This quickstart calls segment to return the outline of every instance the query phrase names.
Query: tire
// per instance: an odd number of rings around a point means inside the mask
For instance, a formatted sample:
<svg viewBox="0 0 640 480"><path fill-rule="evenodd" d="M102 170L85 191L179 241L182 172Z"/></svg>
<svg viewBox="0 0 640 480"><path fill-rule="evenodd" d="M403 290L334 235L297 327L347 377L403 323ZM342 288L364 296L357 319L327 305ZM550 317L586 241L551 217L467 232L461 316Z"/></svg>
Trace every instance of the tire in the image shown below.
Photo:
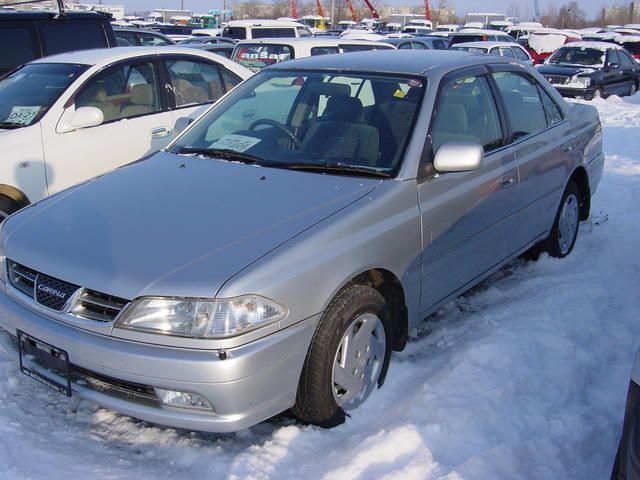
<svg viewBox="0 0 640 480"><path fill-rule="evenodd" d="M595 98L605 98L603 92L602 88L598 87L593 93L585 95L584 99L588 101L592 101Z"/></svg>
<svg viewBox="0 0 640 480"><path fill-rule="evenodd" d="M4 221L4 219L19 209L18 205L15 201L8 197L4 195L0 195L0 223Z"/></svg>
<svg viewBox="0 0 640 480"><path fill-rule="evenodd" d="M344 423L345 410L354 409L364 402L376 386L380 386L390 360L391 344L387 305L384 297L376 290L366 285L348 285L333 300L320 321L312 339L303 368L298 388L296 400L292 412L300 421L328 428Z"/></svg>
<svg viewBox="0 0 640 480"><path fill-rule="evenodd" d="M563 258L570 254L574 246L577 239L580 220L581 195L578 188L574 182L570 180L564 192L549 237L543 242L543 250L549 253L550 257Z"/></svg>
<svg viewBox="0 0 640 480"><path fill-rule="evenodd" d="M635 94L637 91L637 85L635 82L631 85L630 90L628 95L631 96L635 95Z"/></svg>

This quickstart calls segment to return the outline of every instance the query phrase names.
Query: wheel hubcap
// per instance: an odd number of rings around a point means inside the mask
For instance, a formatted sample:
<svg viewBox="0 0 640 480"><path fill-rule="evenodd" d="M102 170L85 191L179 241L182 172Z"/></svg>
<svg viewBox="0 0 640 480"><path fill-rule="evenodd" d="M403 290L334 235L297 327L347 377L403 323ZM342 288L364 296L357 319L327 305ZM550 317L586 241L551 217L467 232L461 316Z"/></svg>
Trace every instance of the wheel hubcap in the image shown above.
<svg viewBox="0 0 640 480"><path fill-rule="evenodd" d="M563 206L559 220L558 237L561 254L566 255L570 250L576 236L579 222L579 204L575 195L571 194L566 199Z"/></svg>
<svg viewBox="0 0 640 480"><path fill-rule="evenodd" d="M366 400L375 387L381 372L384 361L386 349L386 341L384 327L379 317L375 314L367 313L357 316L349 326L343 336L338 347L334 360L332 372L332 390L334 398L339 407L345 410L350 410L356 408Z"/></svg>

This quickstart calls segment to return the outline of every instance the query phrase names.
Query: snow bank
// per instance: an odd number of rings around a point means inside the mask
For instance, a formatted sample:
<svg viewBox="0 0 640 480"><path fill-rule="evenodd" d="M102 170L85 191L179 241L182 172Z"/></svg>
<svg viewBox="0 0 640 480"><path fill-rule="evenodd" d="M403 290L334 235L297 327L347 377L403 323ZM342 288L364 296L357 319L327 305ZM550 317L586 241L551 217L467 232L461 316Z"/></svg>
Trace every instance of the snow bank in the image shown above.
<svg viewBox="0 0 640 480"><path fill-rule="evenodd" d="M574 253L563 261L545 257L536 262L517 261L422 323L404 352L394 355L386 384L342 426L330 431L298 425L286 415L234 435L201 434L150 425L73 398L68 400L20 374L12 357L0 356L0 478L104 479L210 478L251 479L287 478L342 479L594 479L608 478L620 431L633 354L640 343L638 284L640 264L637 247L640 236L640 156L635 139L640 135L640 94L630 99L611 98L593 102L602 113L607 161L605 174L592 206L592 219L582 225Z"/></svg>

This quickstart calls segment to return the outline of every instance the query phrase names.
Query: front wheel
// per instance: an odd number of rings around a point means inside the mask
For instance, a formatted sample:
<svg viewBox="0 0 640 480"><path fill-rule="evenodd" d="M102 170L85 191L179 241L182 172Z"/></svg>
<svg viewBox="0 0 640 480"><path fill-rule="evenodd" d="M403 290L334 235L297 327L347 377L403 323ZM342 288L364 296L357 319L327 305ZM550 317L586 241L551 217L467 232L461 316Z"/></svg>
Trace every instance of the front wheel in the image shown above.
<svg viewBox="0 0 640 480"><path fill-rule="evenodd" d="M326 427L336 426L344 421L344 412L358 407L366 400L379 383L388 364L391 351L385 298L376 290L366 285L349 285L338 294L323 316L313 337L302 372L293 413L302 421Z"/></svg>
<svg viewBox="0 0 640 480"><path fill-rule="evenodd" d="M10 198L4 195L0 195L0 223L4 221L7 217L18 210L19 208L18 204Z"/></svg>
<svg viewBox="0 0 640 480"><path fill-rule="evenodd" d="M563 195L550 235L544 243L544 249L552 256L558 258L562 258L570 254L575 244L577 238L580 218L580 201L581 195L575 183L570 180Z"/></svg>

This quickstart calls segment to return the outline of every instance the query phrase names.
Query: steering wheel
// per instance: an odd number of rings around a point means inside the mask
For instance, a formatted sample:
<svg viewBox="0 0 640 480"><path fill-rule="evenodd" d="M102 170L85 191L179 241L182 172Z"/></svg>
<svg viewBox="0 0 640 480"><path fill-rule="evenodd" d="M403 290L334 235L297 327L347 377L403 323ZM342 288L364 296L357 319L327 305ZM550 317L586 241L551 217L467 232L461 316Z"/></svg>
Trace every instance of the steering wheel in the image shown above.
<svg viewBox="0 0 640 480"><path fill-rule="evenodd" d="M292 141L295 147L298 148L301 146L300 142L293 132L285 125L278 122L274 120L268 119L260 119L255 121L249 126L249 130L255 130L255 128L261 125L268 125L277 128L286 134L288 138Z"/></svg>

